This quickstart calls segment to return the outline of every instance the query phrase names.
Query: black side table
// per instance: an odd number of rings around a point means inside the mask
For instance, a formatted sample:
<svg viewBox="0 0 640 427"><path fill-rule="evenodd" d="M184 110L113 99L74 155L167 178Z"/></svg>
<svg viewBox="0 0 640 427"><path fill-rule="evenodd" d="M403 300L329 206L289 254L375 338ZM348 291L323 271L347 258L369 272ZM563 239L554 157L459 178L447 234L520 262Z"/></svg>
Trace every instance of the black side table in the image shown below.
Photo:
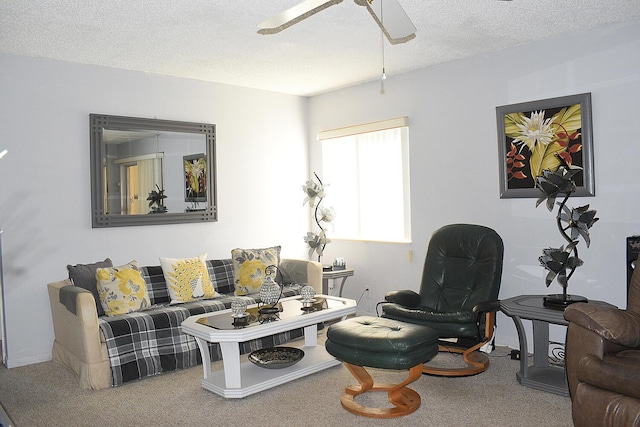
<svg viewBox="0 0 640 427"><path fill-rule="evenodd" d="M522 295L500 301L501 311L513 319L518 333L520 349L520 371L515 374L519 383L525 386L565 396L569 396L566 374L564 367L549 365L548 360L549 338L549 324L568 325L568 323L564 318L564 310L546 308L543 303L544 295ZM533 364L529 365L528 357L527 338L521 319L531 320L533 325ZM593 304L611 305L600 301L588 301Z"/></svg>

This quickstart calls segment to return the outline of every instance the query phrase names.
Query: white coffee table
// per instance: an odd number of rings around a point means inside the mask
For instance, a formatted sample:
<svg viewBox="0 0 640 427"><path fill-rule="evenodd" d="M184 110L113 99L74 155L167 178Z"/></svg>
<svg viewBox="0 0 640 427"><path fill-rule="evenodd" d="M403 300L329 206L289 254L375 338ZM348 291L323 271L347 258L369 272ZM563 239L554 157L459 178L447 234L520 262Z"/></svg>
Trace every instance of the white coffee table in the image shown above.
<svg viewBox="0 0 640 427"><path fill-rule="evenodd" d="M182 323L181 328L184 333L195 337L202 356L204 376L201 382L203 388L227 398L241 398L339 364L339 361L327 353L323 345L318 345L317 334L317 323L344 317L355 313L357 304L355 300L324 295L315 295L316 305L326 307L316 311L302 311L301 296L285 298L280 301L283 310L279 315L279 319L263 323L256 322L244 327L234 327L230 310L208 313L189 317ZM257 366L250 362L241 363L240 354L240 343L282 332L293 330L299 328L304 328L304 346L299 348L306 354L297 364L281 369L268 369ZM220 343L224 370L212 371L208 342ZM248 311L255 314L256 306L248 306Z"/></svg>

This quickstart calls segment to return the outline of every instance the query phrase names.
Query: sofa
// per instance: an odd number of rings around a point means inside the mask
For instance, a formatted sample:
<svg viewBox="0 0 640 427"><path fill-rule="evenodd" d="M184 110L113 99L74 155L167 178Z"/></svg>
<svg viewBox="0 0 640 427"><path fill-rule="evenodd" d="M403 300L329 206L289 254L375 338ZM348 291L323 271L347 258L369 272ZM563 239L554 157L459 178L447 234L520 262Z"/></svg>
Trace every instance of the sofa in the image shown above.
<svg viewBox="0 0 640 427"><path fill-rule="evenodd" d="M564 318L569 321L566 344L566 369L572 404L572 414L575 427L590 426L640 426L640 268L636 268L632 276L628 296L627 310L623 310L612 307L586 303L575 303L565 309Z"/></svg>
<svg viewBox="0 0 640 427"><path fill-rule="evenodd" d="M180 325L188 316L228 309L237 294L237 270L234 277L234 259L206 260L206 269L216 292L215 298L199 298L193 301L175 304L171 300L162 266L143 266L138 268L148 292L148 301L143 309L119 315L99 315L100 303L95 292L73 284L71 278L49 283L48 288L54 332L52 355L54 361L63 365L76 374L81 387L98 390L174 370L188 368L201 364L201 356L194 338L181 332ZM312 261L283 259L278 262L278 277L283 284L283 296L298 295L303 285L308 284L320 295L322 287L322 264ZM265 347L275 346L302 336L303 330L296 330L243 343L240 352L245 353ZM211 343L210 348L213 361L222 359L218 343ZM251 293L244 296L249 304L259 302L259 293Z"/></svg>

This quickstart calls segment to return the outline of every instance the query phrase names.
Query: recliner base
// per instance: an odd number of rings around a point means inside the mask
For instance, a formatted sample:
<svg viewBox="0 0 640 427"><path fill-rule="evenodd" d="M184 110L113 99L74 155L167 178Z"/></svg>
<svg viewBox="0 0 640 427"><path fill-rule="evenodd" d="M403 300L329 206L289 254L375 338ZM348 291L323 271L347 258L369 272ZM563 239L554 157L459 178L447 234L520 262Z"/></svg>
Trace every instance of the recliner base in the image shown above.
<svg viewBox="0 0 640 427"><path fill-rule="evenodd" d="M443 368L426 365L428 364L423 365L422 373L428 375L455 377L468 376L475 375L485 371L488 367L490 363L489 358L483 353L477 350L487 343L482 341L469 349L450 346L439 345L439 351L461 354L463 359L467 366L456 368Z"/></svg>

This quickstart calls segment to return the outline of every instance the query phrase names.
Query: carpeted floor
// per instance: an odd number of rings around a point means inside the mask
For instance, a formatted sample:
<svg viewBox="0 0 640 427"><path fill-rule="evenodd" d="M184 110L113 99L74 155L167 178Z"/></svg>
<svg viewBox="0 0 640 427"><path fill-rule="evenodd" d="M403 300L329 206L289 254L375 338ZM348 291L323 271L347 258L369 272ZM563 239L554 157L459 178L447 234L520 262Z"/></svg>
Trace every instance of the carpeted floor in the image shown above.
<svg viewBox="0 0 640 427"><path fill-rule="evenodd" d="M499 347L490 354L491 365L486 372L472 377L450 378L423 376L409 386L420 394L423 403L415 413L395 419L371 419L353 415L342 408L339 399L345 387L356 382L349 372L341 365L242 399L226 399L205 390L199 385L203 370L199 367L165 374L127 384L120 387L97 391L79 389L74 375L62 366L49 362L11 369L0 368L0 402L17 427L46 426L239 426L281 426L302 425L325 426L446 426L461 425L488 426L572 426L569 398L531 389L518 384L515 375L520 363L509 358L509 348ZM397 383L406 378L407 372L371 370L375 381ZM388 406L385 393L370 393L357 399L361 403L373 406ZM459 355L438 355L438 363L458 363ZM221 363L216 362L213 369L221 369Z"/></svg>

